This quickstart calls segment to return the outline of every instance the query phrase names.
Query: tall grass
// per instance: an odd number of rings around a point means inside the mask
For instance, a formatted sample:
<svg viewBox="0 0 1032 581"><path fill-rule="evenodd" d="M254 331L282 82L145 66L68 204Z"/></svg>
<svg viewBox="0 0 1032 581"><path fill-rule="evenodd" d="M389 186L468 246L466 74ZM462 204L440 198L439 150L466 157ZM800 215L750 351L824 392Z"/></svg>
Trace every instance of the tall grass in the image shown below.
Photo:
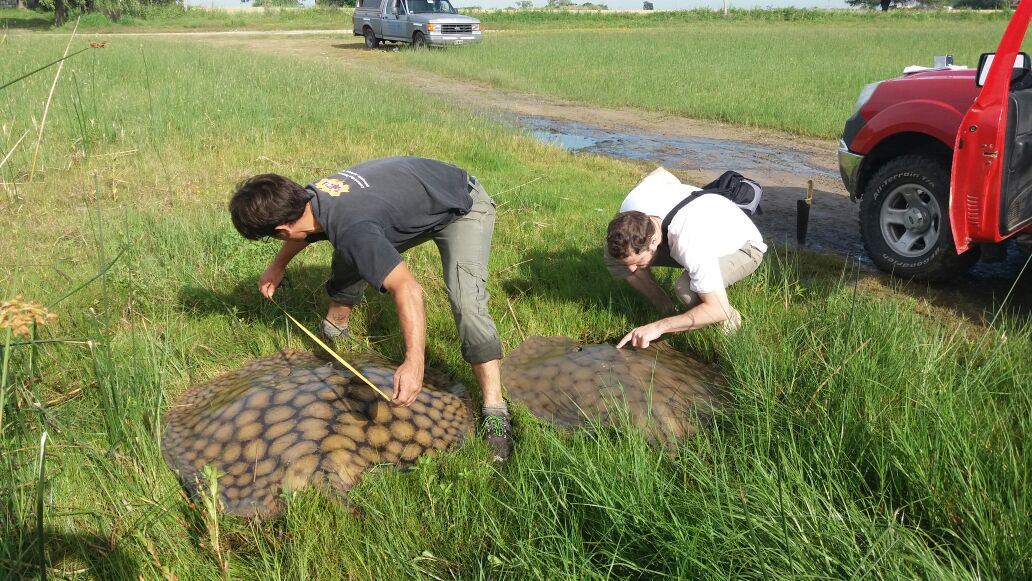
<svg viewBox="0 0 1032 581"><path fill-rule="evenodd" d="M748 9L731 8L726 15L720 10L702 8L683 10L640 11L636 12L540 9L530 10L471 10L462 12L479 17L490 30L548 29L595 28L637 28L645 30L656 27L701 24L705 25L737 23L769 24L783 22L807 23L813 25L828 25L877 22L888 23L907 22L918 25L932 21L980 21L1008 21L1011 12L1003 11L953 11L949 12L926 10L893 11L886 13L863 10L839 10L765 7Z"/></svg>
<svg viewBox="0 0 1032 581"><path fill-rule="evenodd" d="M185 9L180 5L142 5L130 12L113 19L100 11L82 14L79 23L80 29L95 32L117 32L137 29L151 31L186 30L211 30L247 28L255 30L340 28L350 27L351 9L330 6L304 9L270 7L243 12L200 9ZM52 13L6 8L0 8L0 28L47 30L54 29ZM72 17L60 30L70 31L76 19Z"/></svg>
<svg viewBox="0 0 1032 581"><path fill-rule="evenodd" d="M961 20L947 17L926 20L882 19L868 13L866 18L806 22L749 20L665 22L661 25L593 30L578 29L490 34L484 42L458 51L407 52L399 56L405 63L456 78L486 82L496 86L606 106L626 106L823 137L837 137L851 112L860 89L867 83L898 76L907 64L931 66L933 54L953 54L957 63L975 67L980 53L994 50L1007 21L1002 19Z"/></svg>
<svg viewBox="0 0 1032 581"><path fill-rule="evenodd" d="M759 272L730 290L748 324L733 338L707 330L670 339L724 369L733 403L713 425L668 457L630 426L567 434L537 422L516 405L517 454L506 470L494 469L478 441L420 464L408 474L377 470L351 493L349 506L310 492L288 496L285 517L265 524L225 518L209 505L186 502L160 455L160 415L187 386L279 348L311 348L255 290L257 276L276 247L242 240L227 221L224 201L236 180L256 172L277 171L304 181L363 159L392 154L428 155L469 167L497 199L499 216L491 263L491 306L507 351L529 334L563 334L589 341L604 341L653 316L644 301L607 277L598 248L605 222L644 167L595 157L569 155L402 87L380 84L340 67L148 41L116 42L68 63L53 105L42 153L43 171L28 182L29 154L18 148L0 174L11 196L0 198L0 223L9 239L0 256L0 289L50 305L61 317L23 345L4 344L0 390L5 419L0 444L0 570L12 577L39 576L41 548L47 574L99 579L360 578L846 577L1017 578L1032 575L1029 490L1032 339L1027 322L1004 314L992 329L925 317L900 295L857 293L853 270L803 270L794 255L770 254ZM420 247L407 260L425 288L428 306L428 364L473 382L462 361L434 250ZM292 266L277 299L309 325L320 317L328 249L311 247ZM0 100L0 151L9 148L40 111L49 81L37 74ZM390 298L370 295L353 326L386 356L399 357L403 346ZM12 78L56 52L51 38L14 37L0 47L0 79Z"/></svg>

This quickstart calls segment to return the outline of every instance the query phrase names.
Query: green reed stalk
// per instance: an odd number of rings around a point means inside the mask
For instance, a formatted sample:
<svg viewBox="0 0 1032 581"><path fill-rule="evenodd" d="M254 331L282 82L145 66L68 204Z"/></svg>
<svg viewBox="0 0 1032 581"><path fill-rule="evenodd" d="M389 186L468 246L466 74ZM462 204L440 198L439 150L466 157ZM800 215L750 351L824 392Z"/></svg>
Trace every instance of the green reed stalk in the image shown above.
<svg viewBox="0 0 1032 581"><path fill-rule="evenodd" d="M46 581L47 576L46 559L46 536L44 526L44 502L45 480L45 455L47 435L47 431L45 430L41 434L36 493L36 528L37 534L36 538L39 573L39 577L41 581Z"/></svg>
<svg viewBox="0 0 1032 581"><path fill-rule="evenodd" d="M7 403L8 372L11 350L11 342L13 334L12 329L5 329L5 335L2 362L0 366L0 439L4 434L4 414Z"/></svg>

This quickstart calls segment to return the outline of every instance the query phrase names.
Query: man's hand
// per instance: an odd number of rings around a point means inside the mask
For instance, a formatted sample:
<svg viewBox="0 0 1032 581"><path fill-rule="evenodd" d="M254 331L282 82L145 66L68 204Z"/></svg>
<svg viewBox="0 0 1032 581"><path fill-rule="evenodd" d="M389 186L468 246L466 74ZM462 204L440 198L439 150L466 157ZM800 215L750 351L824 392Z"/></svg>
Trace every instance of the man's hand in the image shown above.
<svg viewBox="0 0 1032 581"><path fill-rule="evenodd" d="M647 348L651 342L663 335L663 334L658 322L636 328L623 337L616 347L621 348L630 341L632 346L642 348Z"/></svg>
<svg viewBox="0 0 1032 581"><path fill-rule="evenodd" d="M274 292L281 282L284 275L285 269L274 263L269 265L259 278L258 285L259 292L267 299L272 299Z"/></svg>
<svg viewBox="0 0 1032 581"><path fill-rule="evenodd" d="M277 254L266 269L259 278L258 286L260 294L271 300L276 289L282 280L287 266L292 259L302 250L307 247L309 243L303 240L283 240L283 244Z"/></svg>
<svg viewBox="0 0 1032 581"><path fill-rule="evenodd" d="M398 368L394 375L394 392L392 401L392 405L397 406L408 406L413 403L421 390L422 386L424 371L423 364L406 359Z"/></svg>

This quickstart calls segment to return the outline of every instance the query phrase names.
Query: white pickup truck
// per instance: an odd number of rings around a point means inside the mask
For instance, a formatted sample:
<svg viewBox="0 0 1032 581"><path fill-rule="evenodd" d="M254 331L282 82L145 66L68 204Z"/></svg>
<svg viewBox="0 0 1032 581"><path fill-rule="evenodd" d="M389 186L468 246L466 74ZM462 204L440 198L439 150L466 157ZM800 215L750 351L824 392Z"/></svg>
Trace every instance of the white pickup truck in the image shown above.
<svg viewBox="0 0 1032 581"><path fill-rule="evenodd" d="M482 41L480 20L459 14L448 0L361 0L353 13L353 34L364 37L365 48L373 49L382 41L411 43L415 47L464 44Z"/></svg>

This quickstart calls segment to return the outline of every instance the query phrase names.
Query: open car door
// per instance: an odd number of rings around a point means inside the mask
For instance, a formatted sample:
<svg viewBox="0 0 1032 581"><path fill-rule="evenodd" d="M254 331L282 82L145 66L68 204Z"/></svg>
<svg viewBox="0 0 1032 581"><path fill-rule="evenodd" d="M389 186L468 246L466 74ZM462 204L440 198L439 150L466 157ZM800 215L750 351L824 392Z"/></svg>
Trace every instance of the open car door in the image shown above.
<svg viewBox="0 0 1032 581"><path fill-rule="evenodd" d="M957 253L965 252L973 243L996 242L1003 240L1032 222L1032 74L1029 70L1028 56L1019 51L1032 15L1032 0L1021 0L990 63L980 63L978 76L984 78L982 89L963 119L956 137L951 177L950 220Z"/></svg>

